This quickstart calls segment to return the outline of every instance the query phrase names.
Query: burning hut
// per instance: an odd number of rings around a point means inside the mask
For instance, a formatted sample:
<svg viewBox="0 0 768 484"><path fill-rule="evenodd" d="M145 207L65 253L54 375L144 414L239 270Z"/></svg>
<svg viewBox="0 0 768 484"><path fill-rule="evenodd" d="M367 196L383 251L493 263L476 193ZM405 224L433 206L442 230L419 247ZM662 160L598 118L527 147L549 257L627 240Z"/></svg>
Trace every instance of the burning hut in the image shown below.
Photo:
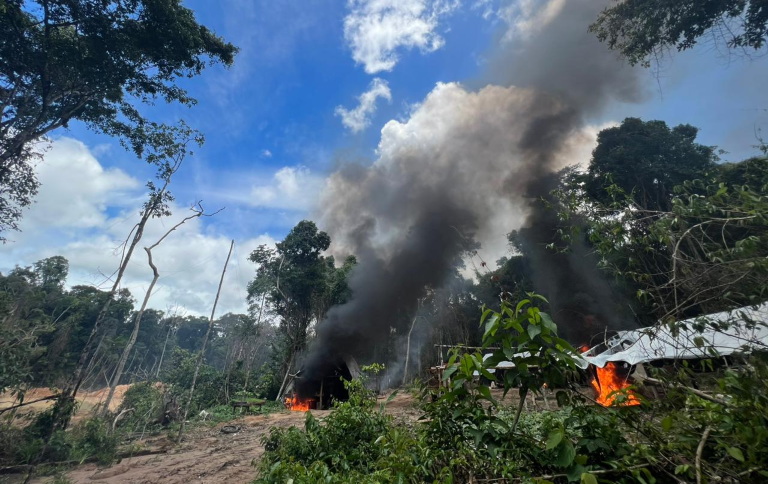
<svg viewBox="0 0 768 484"><path fill-rule="evenodd" d="M304 366L297 372L285 391L284 402L286 407L294 411L305 411L313 409L326 409L331 407L334 401L346 401L349 396L342 380L350 381L360 375L360 369L355 359L351 355L346 356L327 360L313 367Z"/></svg>

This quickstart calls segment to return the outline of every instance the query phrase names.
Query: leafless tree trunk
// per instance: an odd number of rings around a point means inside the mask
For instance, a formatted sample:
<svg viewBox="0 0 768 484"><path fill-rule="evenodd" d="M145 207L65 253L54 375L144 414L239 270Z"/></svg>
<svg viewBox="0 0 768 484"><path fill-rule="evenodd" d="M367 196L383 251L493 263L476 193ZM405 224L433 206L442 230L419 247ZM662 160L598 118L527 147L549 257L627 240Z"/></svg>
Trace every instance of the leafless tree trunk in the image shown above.
<svg viewBox="0 0 768 484"><path fill-rule="evenodd" d="M247 391L248 384L250 376L252 369L253 362L256 356L257 352L261 345L258 345L256 349L254 350L249 363L244 385L244 391ZM266 292L262 295L262 300L258 317L255 324L258 332L259 325L262 317L265 301L266 296Z"/></svg>
<svg viewBox="0 0 768 484"><path fill-rule="evenodd" d="M223 281L234 245L234 240L232 240L229 251L221 276L217 292L210 317L208 329L204 338L203 343L198 356L189 394L187 402L181 422L181 424L177 438L177 443L181 442L189 410L193 397L196 381L210 335L213 327L215 311L217 306Z"/></svg>
<svg viewBox="0 0 768 484"><path fill-rule="evenodd" d="M286 386L287 381L291 370L294 358L295 352L296 351L292 350L289 360L285 375L278 393L275 401L279 402L281 400L283 392Z"/></svg>
<svg viewBox="0 0 768 484"><path fill-rule="evenodd" d="M164 184L151 200L142 212L140 220L132 230L133 236L127 250L121 259L114 282L108 294L107 298L98 315L87 341L81 353L72 375L64 389L59 395L52 420L52 424L45 439L46 443L56 430L65 429L68 425L71 417L76 395L84 379L84 371L90 356L94 337L98 332L107 314L135 248L143 236L144 228L147 222L163 204L163 196L166 192L172 176L180 167L186 155L186 150L182 150L176 156L167 174L164 175Z"/></svg>
<svg viewBox="0 0 768 484"><path fill-rule="evenodd" d="M403 376L402 384L405 385L407 382L408 369L410 353L410 349L411 335L414 328L416 322L419 317L419 309L421 304L421 300L417 306L416 314L414 316L407 338L407 345Z"/></svg>
<svg viewBox="0 0 768 484"><path fill-rule="evenodd" d="M156 242L151 246L145 249L148 259L148 264L153 272L153 278L146 292L140 309L135 317L134 327L128 343L124 349L120 359L115 373L111 382L109 392L101 412L102 417L107 414L116 388L121 378L127 360L135 344L140 328L142 318L155 285L159 277L159 272L153 261L152 254L152 250L165 240L172 232L188 221L194 218L198 218L206 214L199 202L197 208L193 206L191 209L194 213L180 221L170 229Z"/></svg>
<svg viewBox="0 0 768 484"><path fill-rule="evenodd" d="M158 379L161 370L168 341L171 332L173 328L173 323L169 323L169 327L166 336L164 344L159 363L157 367L157 371L154 378Z"/></svg>

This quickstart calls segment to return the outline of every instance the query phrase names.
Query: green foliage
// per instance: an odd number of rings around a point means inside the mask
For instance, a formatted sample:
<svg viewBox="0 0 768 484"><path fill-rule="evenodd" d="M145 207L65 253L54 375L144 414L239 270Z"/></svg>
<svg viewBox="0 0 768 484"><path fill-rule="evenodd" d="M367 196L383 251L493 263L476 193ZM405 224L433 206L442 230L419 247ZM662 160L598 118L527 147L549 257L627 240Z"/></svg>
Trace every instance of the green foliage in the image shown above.
<svg viewBox="0 0 768 484"><path fill-rule="evenodd" d="M136 105L153 105L158 98L191 106L196 102L177 81L181 78L198 76L206 66L213 63L232 64L236 48L196 22L193 12L177 0L152 0L92 2L88 0L3 1L0 11L0 24L7 27L0 30L0 103L3 107L3 122L0 128L0 183L3 195L0 199L0 231L15 229L23 207L28 206L38 187L30 162L35 156L32 146L40 137L75 120L81 121L94 131L117 137L128 148L152 164L168 154L163 151L170 143L165 129L141 115Z"/></svg>
<svg viewBox="0 0 768 484"><path fill-rule="evenodd" d="M674 470L671 463L667 464L669 470L682 478L695 479L695 469L689 463L694 461L699 446L706 435L702 449L702 473L713 483L718 476L739 476L738 483L753 483L764 482L768 475L764 470L768 464L766 454L768 447L768 354L754 354L749 361L749 365L738 369L728 369L717 379L715 389L725 400L725 405L703 399L682 388L672 388L665 399L649 402L648 414L657 418L639 420L634 423L638 431L646 436L651 455L673 456ZM685 381L691 376L684 373L666 376L673 382Z"/></svg>
<svg viewBox="0 0 768 484"><path fill-rule="evenodd" d="M256 483L282 483L291 481L297 484L321 482L339 483L356 482L370 483L379 482L423 482L417 478L422 475L410 455L419 448L413 433L406 427L394 424L391 418L374 410L375 399L359 379L347 386L350 393L350 400L338 405L322 425L307 411L303 432L297 428L272 428L269 434L263 438L266 452L259 465L260 476Z"/></svg>
<svg viewBox="0 0 768 484"><path fill-rule="evenodd" d="M599 40L606 42L611 49L617 50L632 64L650 65L651 59L658 58L668 49L686 50L691 48L704 36L710 36L732 49L759 50L764 46L768 32L768 17L765 12L765 5L760 1L730 0L621 0L602 12L595 23L590 26L590 31L596 33Z"/></svg>
<svg viewBox="0 0 768 484"><path fill-rule="evenodd" d="M632 286L639 299L646 304L650 322L667 318L681 319L762 302L768 297L768 223L768 159L753 158L743 162L723 165L699 179L686 179L673 188L664 206L642 205L634 194L613 182L616 171L628 171L619 164L612 168L602 189L608 200L585 188L578 179L572 180L570 187L556 193L564 210L560 217L567 223L584 223L590 241L601 258L602 266ZM585 183L599 183L599 179L591 178ZM613 149L623 151L623 144Z"/></svg>
<svg viewBox="0 0 768 484"><path fill-rule="evenodd" d="M65 439L71 445L69 455L72 460L84 461L89 458L95 458L100 464L107 465L111 464L115 459L117 448L117 440L116 436L110 433L110 425L107 420L98 418L90 418L74 426Z"/></svg>
<svg viewBox="0 0 768 484"><path fill-rule="evenodd" d="M223 403L221 391L225 381L225 374L210 365L201 364L197 379L190 412L195 413L207 408ZM175 348L172 355L171 369L164 375L163 382L169 385L168 391L182 401L186 401L195 371L197 355L183 349Z"/></svg>
<svg viewBox="0 0 768 484"><path fill-rule="evenodd" d="M132 385L124 394L121 404L117 411L118 414L124 411L132 410L118 423L119 428L136 429L141 429L159 422L162 416L163 410L163 395L161 389L153 382L141 382Z"/></svg>
<svg viewBox="0 0 768 484"><path fill-rule="evenodd" d="M39 459L50 462L95 460L102 465L109 465L114 461L117 453L118 437L110 433L110 421L98 418L89 418L81 421L67 431L56 431L45 445L44 439L53 417L53 408L37 415L31 423L24 429L6 426L0 427L0 441L3 445L0 451L0 462L28 464Z"/></svg>
<svg viewBox="0 0 768 484"><path fill-rule="evenodd" d="M643 121L637 118L626 118L620 126L604 129L598 135L598 144L593 153L587 172L582 179L585 192L593 200L608 206L614 199L614 189L619 187L639 207L646 210L669 210L674 188L686 181L702 177L709 171L714 170L716 157L713 148L695 143L698 129L690 125L680 125L670 129L664 121Z"/></svg>

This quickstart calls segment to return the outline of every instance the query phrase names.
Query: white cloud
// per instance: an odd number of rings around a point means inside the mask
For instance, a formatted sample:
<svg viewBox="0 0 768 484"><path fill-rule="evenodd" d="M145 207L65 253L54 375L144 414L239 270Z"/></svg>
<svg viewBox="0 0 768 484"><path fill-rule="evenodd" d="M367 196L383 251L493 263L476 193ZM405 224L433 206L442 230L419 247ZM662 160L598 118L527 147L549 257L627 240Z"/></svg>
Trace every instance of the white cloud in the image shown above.
<svg viewBox="0 0 768 484"><path fill-rule="evenodd" d="M248 202L253 206L260 207L293 210L307 210L313 206L324 183L323 178L312 174L308 168L301 166L291 167L287 166L278 170L273 176L270 184L258 185L252 188Z"/></svg>
<svg viewBox="0 0 768 484"><path fill-rule="evenodd" d="M42 185L36 203L25 213L21 223L22 232L9 234L9 241L0 252L0 270L5 272L17 265L28 265L43 258L61 254L70 261L69 285L95 285L105 290L112 284L108 279L119 263L119 246L137 221L144 195L143 183L117 169L104 169L86 145L74 139L63 137L55 141L37 168ZM193 219L172 234L152 252L161 276L148 306L162 310L178 304L191 314L209 314L230 240L225 234L216 233L206 220ZM247 261L247 255L261 243L272 245L276 242L267 233L256 237L236 240L234 253L224 283L217 313L246 311L246 286L253 272L252 264ZM151 219L127 269L122 286L128 288L137 300L142 299L152 277L143 248L155 242L174 224L189 214L187 207L175 203L171 205L173 216L167 219Z"/></svg>
<svg viewBox="0 0 768 484"><path fill-rule="evenodd" d="M358 97L359 104L355 109L348 110L341 106L338 106L335 111L336 115L341 117L344 125L354 133L360 132L370 125L372 115L376 112L377 107L376 104L379 97L391 102L391 92L387 82L379 78L375 78L371 83L368 90Z"/></svg>
<svg viewBox="0 0 768 484"><path fill-rule="evenodd" d="M344 20L344 35L352 51L352 56L356 63L363 64L366 72L370 74L392 70L398 61L398 50L402 48L417 48L423 52L431 52L440 48L445 42L437 31L440 19L457 9L459 5L459 0L348 0L349 13Z"/></svg>
<svg viewBox="0 0 768 484"><path fill-rule="evenodd" d="M509 3L498 10L498 17L508 25L508 30L505 34L503 40L509 41L515 38L521 38L525 39L538 32L545 27L560 14L565 5L567 0L520 0L518 1Z"/></svg>
<svg viewBox="0 0 768 484"><path fill-rule="evenodd" d="M130 198L141 184L119 169L104 169L84 144L72 138L62 137L51 144L50 149L45 152L43 159L36 167L37 176L41 184L40 192L32 209L25 213L24 226L30 229L41 227L66 227L83 228L96 227L104 223L106 218L105 211L107 205L120 206L130 203Z"/></svg>
<svg viewBox="0 0 768 484"><path fill-rule="evenodd" d="M266 157L267 158L271 158L273 155L271 151L267 149L264 149L262 152L262 156Z"/></svg>

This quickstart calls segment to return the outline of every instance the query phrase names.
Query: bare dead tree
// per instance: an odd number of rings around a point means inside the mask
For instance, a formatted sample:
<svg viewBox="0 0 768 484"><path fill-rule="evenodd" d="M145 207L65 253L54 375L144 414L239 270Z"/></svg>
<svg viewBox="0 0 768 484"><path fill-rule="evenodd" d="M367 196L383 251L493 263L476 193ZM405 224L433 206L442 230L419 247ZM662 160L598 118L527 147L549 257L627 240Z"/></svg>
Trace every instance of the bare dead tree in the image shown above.
<svg viewBox="0 0 768 484"><path fill-rule="evenodd" d="M164 359L165 354L169 338L172 333L176 327L176 320L180 317L178 314L178 306L174 310L174 314L169 319L168 329L158 365L157 370L155 374L155 379L159 378L160 373Z"/></svg>
<svg viewBox="0 0 768 484"><path fill-rule="evenodd" d="M122 376L126 362L136 342L140 328L142 318L156 283L160 275L158 270L153 261L152 250L158 246L173 232L188 221L196 218L213 216L222 210L210 214L206 214L200 202L196 202L198 203L190 208L193 213L183 219L167 231L159 240L149 247L144 248L147 254L148 260L148 264L153 272L153 278L146 292L140 309L136 314L134 320L134 327L131 335L118 363L116 371L111 381L109 392L101 411L102 417L108 413L110 404L114 395L115 390Z"/></svg>
<svg viewBox="0 0 768 484"><path fill-rule="evenodd" d="M256 348L252 350L251 358L249 360L249 364L247 368L246 376L244 384L244 390L242 391L247 391L249 381L253 363L259 350L263 344L258 344ZM255 326L258 330L261 320L263 312L266 296L266 291L262 296L262 300L260 306L259 314L255 324Z"/></svg>
<svg viewBox="0 0 768 484"><path fill-rule="evenodd" d="M71 418L74 408L75 397L84 379L84 373L91 356L94 340L106 318L107 314L135 248L143 236L145 225L150 218L169 214L166 204L169 199L168 188L172 177L178 170L186 157L188 144L199 139L192 136L192 132L188 130L182 133L185 138L172 146L168 146L165 152L154 157L160 167L159 177L164 183L158 190L151 182L149 185L152 192L150 198L143 208L139 222L133 227L124 245L124 252L117 270L115 280L97 317L87 341L82 350L72 375L61 392L54 408L54 413L51 426L43 440L47 443L55 431L66 429Z"/></svg>
<svg viewBox="0 0 768 484"><path fill-rule="evenodd" d="M230 247L221 276L209 321L208 329L204 338L203 343L198 356L192 381L188 399L185 407L176 443L180 443L182 438L188 413L192 402L195 386L199 371L212 330L214 322L214 317L220 294L221 289L226 271L232 252L234 245L234 240L232 240Z"/></svg>
<svg viewBox="0 0 768 484"><path fill-rule="evenodd" d="M423 301L419 300L418 303L416 313L414 317L407 336L407 342L405 359L402 384L405 385L407 382L409 359L410 359L410 350L411 336L417 320L419 317L419 310Z"/></svg>

